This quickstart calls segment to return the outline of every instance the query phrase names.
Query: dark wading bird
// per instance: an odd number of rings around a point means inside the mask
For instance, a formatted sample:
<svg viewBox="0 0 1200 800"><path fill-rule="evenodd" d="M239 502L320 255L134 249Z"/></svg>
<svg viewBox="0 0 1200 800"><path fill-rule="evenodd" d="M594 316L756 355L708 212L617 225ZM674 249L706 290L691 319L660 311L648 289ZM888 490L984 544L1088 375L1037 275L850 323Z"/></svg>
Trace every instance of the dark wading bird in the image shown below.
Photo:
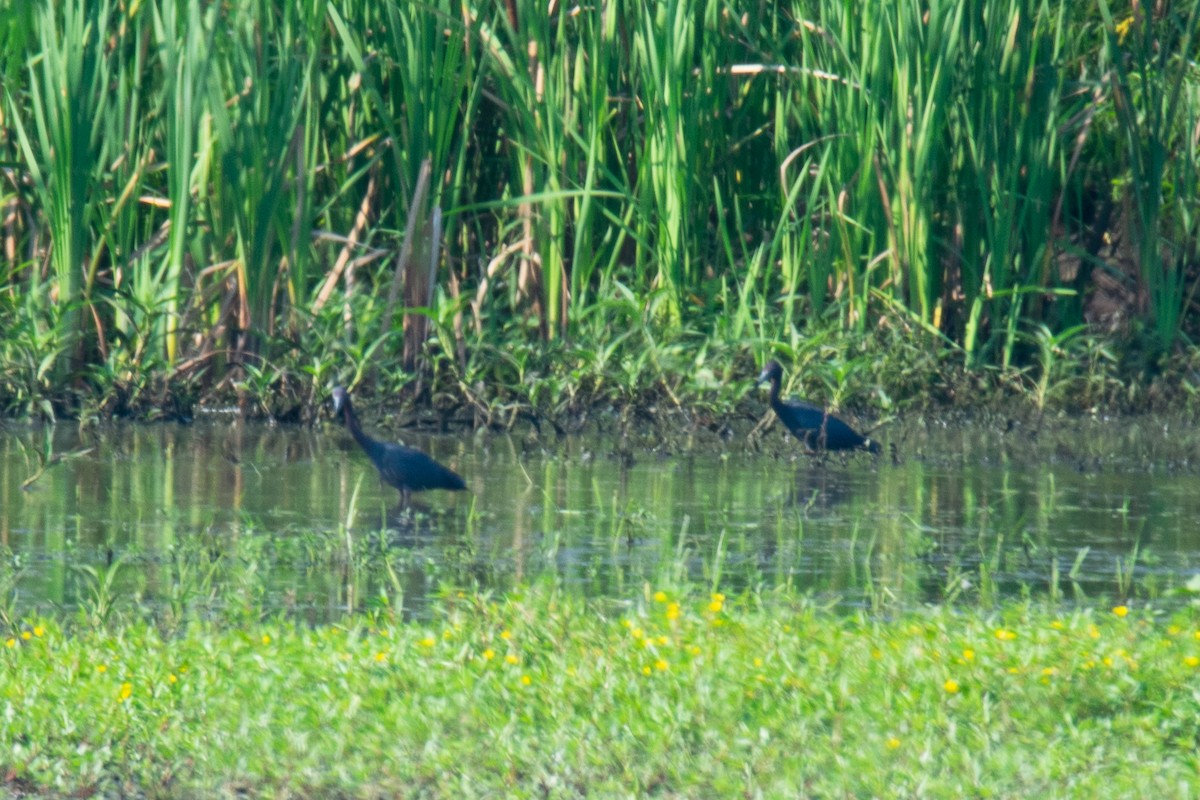
<svg viewBox="0 0 1200 800"><path fill-rule="evenodd" d="M454 491L466 489L465 481L456 473L442 465L420 450L400 445L375 440L363 431L356 416L348 393L343 387L336 387L332 394L334 412L343 414L344 420L352 435L373 462L383 481L400 490L403 505L409 505L410 493L434 489L444 489Z"/></svg>
<svg viewBox="0 0 1200 800"><path fill-rule="evenodd" d="M863 449L873 454L881 452L879 444L853 430L847 423L818 406L800 400L781 400L779 396L783 371L779 363L772 360L767 363L758 379L758 383L770 382L770 404L775 413L792 434L801 441L810 452Z"/></svg>

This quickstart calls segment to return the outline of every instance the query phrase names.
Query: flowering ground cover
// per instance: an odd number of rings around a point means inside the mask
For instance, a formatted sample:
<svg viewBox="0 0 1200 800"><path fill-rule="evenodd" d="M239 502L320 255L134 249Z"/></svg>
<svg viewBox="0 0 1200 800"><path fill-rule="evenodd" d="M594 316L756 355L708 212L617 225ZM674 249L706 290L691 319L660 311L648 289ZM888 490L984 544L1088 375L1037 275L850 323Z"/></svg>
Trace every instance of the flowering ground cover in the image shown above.
<svg viewBox="0 0 1200 800"><path fill-rule="evenodd" d="M1188 609L1167 614L1144 608L1067 609L1014 604L998 610L940 607L890 617L826 612L792 595L723 595L649 588L627 602L581 600L554 589L535 588L503 598L447 594L424 620L403 622L351 615L340 625L309 627L273 620L234 629L198 620L167 630L131 616L87 626L74 618L24 620L0 644L0 766L10 792L164 795L242 793L278 796L926 796L1187 796L1200 774L1200 623Z"/></svg>

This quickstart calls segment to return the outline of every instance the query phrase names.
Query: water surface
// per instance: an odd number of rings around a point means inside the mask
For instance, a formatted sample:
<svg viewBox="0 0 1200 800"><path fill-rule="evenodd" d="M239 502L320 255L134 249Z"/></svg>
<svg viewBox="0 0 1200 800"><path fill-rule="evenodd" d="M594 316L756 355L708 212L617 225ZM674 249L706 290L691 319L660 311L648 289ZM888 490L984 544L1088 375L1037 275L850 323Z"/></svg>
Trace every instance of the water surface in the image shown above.
<svg viewBox="0 0 1200 800"><path fill-rule="evenodd" d="M380 482L341 426L288 427L215 420L189 425L115 425L81 432L73 426L0 428L0 544L8 554L2 585L5 607L22 614L34 610L91 608L108 599L165 613L225 614L268 610L312 620L335 619L347 609L386 607L418 614L435 592L466 588L500 591L549 577L588 596L626 597L644 588L698 584L727 592L788 586L828 605L900 608L931 602L986 602L1026 594L1089 600L1181 602L1200 562L1200 439L1183 423L1146 419L1045 421L1040 424L895 424L884 437L895 455L812 461L777 427L760 438L647 434L540 437L525 433L399 434L465 475L469 492L422 494L417 510L398 510L398 493ZM67 456L22 491L46 452Z"/></svg>

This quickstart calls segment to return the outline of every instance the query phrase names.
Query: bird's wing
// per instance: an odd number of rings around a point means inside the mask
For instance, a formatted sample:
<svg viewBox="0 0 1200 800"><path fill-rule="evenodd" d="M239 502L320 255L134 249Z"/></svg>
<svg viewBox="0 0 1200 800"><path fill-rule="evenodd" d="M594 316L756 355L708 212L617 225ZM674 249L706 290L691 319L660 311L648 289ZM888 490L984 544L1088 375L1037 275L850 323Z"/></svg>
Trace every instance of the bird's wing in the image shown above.
<svg viewBox="0 0 1200 800"><path fill-rule="evenodd" d="M457 488L463 483L460 477L425 453L417 449L394 444L388 446L387 456L380 471L386 481L397 487L404 486L413 491L421 491L434 488Z"/></svg>
<svg viewBox="0 0 1200 800"><path fill-rule="evenodd" d="M412 454L423 455L418 451L398 444L386 443L383 448L383 452L377 462L380 474L387 483L398 487L408 482L410 476L419 465L419 461Z"/></svg>
<svg viewBox="0 0 1200 800"><path fill-rule="evenodd" d="M826 423L827 415L823 408L803 401L791 400L780 404L780 415L783 419L784 424L790 428L795 429L813 430L821 428Z"/></svg>

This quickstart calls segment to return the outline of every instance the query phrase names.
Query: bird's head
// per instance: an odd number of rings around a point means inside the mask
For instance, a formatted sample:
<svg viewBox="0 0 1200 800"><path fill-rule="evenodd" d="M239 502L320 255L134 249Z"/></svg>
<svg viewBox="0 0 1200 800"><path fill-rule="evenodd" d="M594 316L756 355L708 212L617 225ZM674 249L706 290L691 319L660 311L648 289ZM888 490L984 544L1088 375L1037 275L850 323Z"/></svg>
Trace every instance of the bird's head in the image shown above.
<svg viewBox="0 0 1200 800"><path fill-rule="evenodd" d="M349 400L348 394L344 388L339 386L333 389L332 393L333 409L335 414L341 414Z"/></svg>
<svg viewBox="0 0 1200 800"><path fill-rule="evenodd" d="M782 366L775 360L770 360L764 367L756 382L759 384L774 380L780 380L782 377Z"/></svg>

